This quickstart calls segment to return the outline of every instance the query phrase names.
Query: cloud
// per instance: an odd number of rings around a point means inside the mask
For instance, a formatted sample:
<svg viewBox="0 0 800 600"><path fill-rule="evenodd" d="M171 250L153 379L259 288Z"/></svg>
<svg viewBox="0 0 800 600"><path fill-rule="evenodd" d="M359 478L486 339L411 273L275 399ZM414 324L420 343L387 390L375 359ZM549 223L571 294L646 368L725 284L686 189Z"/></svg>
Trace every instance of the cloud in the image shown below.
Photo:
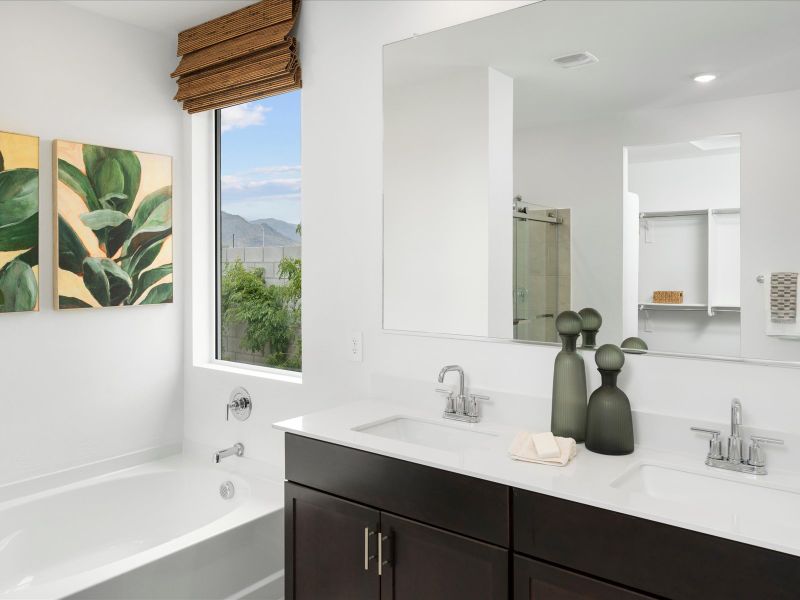
<svg viewBox="0 0 800 600"><path fill-rule="evenodd" d="M270 111L271 107L255 104L240 104L222 110L222 132L254 126L262 125L265 121L266 113Z"/></svg>
<svg viewBox="0 0 800 600"><path fill-rule="evenodd" d="M257 193L271 195L289 192L299 192L301 187L301 167L293 165L275 165L271 166L257 167L239 173L223 175L221 179L222 189L230 193L252 194Z"/></svg>
<svg viewBox="0 0 800 600"><path fill-rule="evenodd" d="M235 191L240 192L249 191L268 192L272 190L279 192L292 191L299 191L301 186L301 178L295 178L257 179L250 179L235 175L222 176L221 182L223 191Z"/></svg>
<svg viewBox="0 0 800 600"><path fill-rule="evenodd" d="M299 173L301 170L301 166L297 165L279 165L275 166L271 166L257 167L250 170L245 173L280 173L293 172L295 171Z"/></svg>

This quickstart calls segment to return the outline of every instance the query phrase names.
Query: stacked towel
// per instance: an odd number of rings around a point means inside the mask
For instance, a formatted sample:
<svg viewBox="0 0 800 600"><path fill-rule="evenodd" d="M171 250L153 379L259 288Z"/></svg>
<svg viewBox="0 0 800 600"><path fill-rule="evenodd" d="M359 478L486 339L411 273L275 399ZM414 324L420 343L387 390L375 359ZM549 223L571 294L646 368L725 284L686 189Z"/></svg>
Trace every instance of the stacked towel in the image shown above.
<svg viewBox="0 0 800 600"><path fill-rule="evenodd" d="M577 450L575 440L571 438L553 437L560 451L560 455L550 458L546 458L540 455L534 442L534 436L537 435L529 432L520 432L514 437L508 451L512 459L516 460L556 466L565 466L576 454Z"/></svg>

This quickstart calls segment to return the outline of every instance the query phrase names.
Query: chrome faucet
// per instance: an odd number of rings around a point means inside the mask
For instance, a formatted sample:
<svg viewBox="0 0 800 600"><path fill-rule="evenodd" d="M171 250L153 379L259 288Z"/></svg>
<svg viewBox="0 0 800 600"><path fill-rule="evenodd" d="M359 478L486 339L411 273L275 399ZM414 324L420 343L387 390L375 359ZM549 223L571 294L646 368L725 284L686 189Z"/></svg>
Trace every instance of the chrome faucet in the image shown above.
<svg viewBox="0 0 800 600"><path fill-rule="evenodd" d="M743 457L743 442L741 433L742 419L742 405L738 399L733 399L731 405L731 433L728 439L727 457L723 455L722 448L721 432L717 430L695 427L691 427L692 431L709 434L711 438L705 464L712 467L758 475L763 475L767 473L766 464L766 458L762 444L784 445L784 440L754 435L750 435L750 443L747 461Z"/></svg>
<svg viewBox="0 0 800 600"><path fill-rule="evenodd" d="M728 456L727 460L732 463L737 464L742 462L742 441L741 436L742 414L742 409L741 402L737 399L733 399L731 403L731 433L728 439Z"/></svg>
<svg viewBox="0 0 800 600"><path fill-rule="evenodd" d="M458 393L455 397L449 388L437 388L436 391L446 396L446 404L443 413L443 418L469 422L474 423L480 421L479 406L479 401L488 400L487 396L472 394L467 395L465 387L465 376L463 368L458 365L448 365L441 369L438 376L438 382L442 384L447 373L451 371L457 372L459 376L459 382Z"/></svg>
<svg viewBox="0 0 800 600"><path fill-rule="evenodd" d="M231 447L226 449L220 450L214 453L214 462L218 464L224 458L235 455L241 457L244 453L244 446L240 443L236 443Z"/></svg>

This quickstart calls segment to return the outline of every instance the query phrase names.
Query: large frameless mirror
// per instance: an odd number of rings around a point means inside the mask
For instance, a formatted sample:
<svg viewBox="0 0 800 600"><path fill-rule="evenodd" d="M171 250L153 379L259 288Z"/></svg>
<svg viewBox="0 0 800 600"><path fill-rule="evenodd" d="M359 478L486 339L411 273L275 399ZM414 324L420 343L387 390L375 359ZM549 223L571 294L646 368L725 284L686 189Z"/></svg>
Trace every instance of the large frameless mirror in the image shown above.
<svg viewBox="0 0 800 600"><path fill-rule="evenodd" d="M651 352L800 362L800 323L797 319L797 274L800 270L800 169L796 167L800 127L800 2L547 1L385 46L384 51L384 329L557 344L556 316L564 310L594 309L603 317L596 343L620 343L627 338L642 338Z"/></svg>

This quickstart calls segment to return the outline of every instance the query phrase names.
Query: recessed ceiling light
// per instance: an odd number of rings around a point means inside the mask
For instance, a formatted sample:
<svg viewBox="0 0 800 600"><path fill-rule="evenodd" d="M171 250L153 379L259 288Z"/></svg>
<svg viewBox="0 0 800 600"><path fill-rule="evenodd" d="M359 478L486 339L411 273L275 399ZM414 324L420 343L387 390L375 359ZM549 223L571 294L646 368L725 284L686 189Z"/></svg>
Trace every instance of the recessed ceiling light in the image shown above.
<svg viewBox="0 0 800 600"><path fill-rule="evenodd" d="M717 77L715 74L707 73L705 74L700 74L694 77L694 81L700 83L708 83L714 81Z"/></svg>

